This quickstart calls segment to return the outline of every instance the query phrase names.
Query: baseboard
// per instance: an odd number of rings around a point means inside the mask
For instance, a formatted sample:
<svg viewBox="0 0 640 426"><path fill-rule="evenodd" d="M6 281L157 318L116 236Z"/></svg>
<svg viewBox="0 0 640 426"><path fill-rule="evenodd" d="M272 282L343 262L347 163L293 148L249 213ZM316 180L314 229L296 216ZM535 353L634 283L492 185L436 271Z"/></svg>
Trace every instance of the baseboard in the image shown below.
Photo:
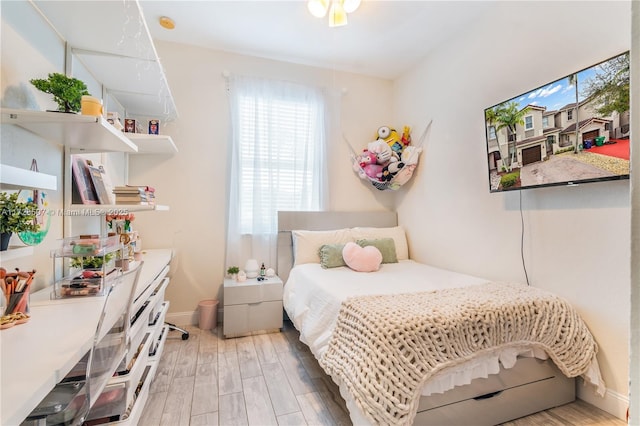
<svg viewBox="0 0 640 426"><path fill-rule="evenodd" d="M192 311L190 312L181 312L167 313L165 321L171 323L178 325L178 326L197 325L198 320L197 315L197 311Z"/></svg>
<svg viewBox="0 0 640 426"><path fill-rule="evenodd" d="M627 410L629 406L629 400L627 395L624 395L609 389L605 390L605 394L602 398L596 393L592 385L586 385L580 377L576 382L576 396L580 399L613 415L618 418L626 421Z"/></svg>
<svg viewBox="0 0 640 426"><path fill-rule="evenodd" d="M193 311L179 312L167 313L166 318L166 322L172 323L179 326L183 326L192 325L197 326L199 321L199 316L197 310ZM218 308L217 317L217 323L221 323L223 317L222 312L222 308Z"/></svg>

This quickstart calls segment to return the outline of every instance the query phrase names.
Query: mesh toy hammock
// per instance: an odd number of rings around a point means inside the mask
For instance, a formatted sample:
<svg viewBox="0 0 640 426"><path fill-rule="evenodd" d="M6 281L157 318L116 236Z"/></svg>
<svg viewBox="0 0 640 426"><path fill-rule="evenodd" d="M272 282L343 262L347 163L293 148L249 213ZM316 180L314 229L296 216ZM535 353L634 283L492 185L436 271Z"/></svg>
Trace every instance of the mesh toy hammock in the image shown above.
<svg viewBox="0 0 640 426"><path fill-rule="evenodd" d="M368 175L362 165L362 154L356 153L347 139L343 134L343 137L350 150L350 156L353 168L360 178L369 181L377 190L396 190L410 180L417 165L420 153L423 151L423 147L432 124L432 119L421 135L417 143L408 145L403 149L401 157L398 161L400 167L396 174L391 176L387 174L385 177L372 177ZM381 165L383 167L389 166L390 161Z"/></svg>

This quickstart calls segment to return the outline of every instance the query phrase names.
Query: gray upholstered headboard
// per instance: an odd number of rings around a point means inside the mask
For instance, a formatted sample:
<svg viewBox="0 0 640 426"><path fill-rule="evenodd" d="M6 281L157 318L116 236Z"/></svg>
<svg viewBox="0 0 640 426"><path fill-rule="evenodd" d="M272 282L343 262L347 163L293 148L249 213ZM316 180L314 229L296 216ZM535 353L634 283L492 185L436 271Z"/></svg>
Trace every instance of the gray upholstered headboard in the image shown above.
<svg viewBox="0 0 640 426"><path fill-rule="evenodd" d="M364 211L342 212L335 211L313 212L287 211L280 211L278 214L277 275L285 282L293 265L293 248L291 230L308 230L317 231L356 227L390 227L397 226L397 213L388 211Z"/></svg>

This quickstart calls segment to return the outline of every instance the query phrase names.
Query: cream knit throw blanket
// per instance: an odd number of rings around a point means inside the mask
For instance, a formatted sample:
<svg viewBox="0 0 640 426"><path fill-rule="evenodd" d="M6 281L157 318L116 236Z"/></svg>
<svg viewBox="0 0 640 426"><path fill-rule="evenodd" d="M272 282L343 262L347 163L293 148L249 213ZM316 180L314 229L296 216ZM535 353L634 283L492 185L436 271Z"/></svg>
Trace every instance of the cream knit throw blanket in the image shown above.
<svg viewBox="0 0 640 426"><path fill-rule="evenodd" d="M422 386L435 372L467 360L480 351L527 343L544 349L562 372L570 378L585 373L597 351L597 345L583 321L569 304L558 297L539 289L520 285L488 283L482 285L420 293L385 296L363 296L347 299L343 303L327 350L319 362L327 373L337 378L345 384L366 417L375 424L411 424L415 416Z"/></svg>

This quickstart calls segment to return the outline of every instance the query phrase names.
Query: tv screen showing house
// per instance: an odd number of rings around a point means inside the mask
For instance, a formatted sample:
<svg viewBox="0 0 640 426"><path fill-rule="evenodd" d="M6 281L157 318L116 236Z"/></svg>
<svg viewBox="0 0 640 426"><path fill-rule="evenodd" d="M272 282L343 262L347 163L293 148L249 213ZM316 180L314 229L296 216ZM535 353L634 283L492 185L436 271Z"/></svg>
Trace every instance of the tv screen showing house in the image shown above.
<svg viewBox="0 0 640 426"><path fill-rule="evenodd" d="M607 180L628 179L630 170L629 51L490 107L484 111L490 192L496 192L548 186L570 185Z"/></svg>

